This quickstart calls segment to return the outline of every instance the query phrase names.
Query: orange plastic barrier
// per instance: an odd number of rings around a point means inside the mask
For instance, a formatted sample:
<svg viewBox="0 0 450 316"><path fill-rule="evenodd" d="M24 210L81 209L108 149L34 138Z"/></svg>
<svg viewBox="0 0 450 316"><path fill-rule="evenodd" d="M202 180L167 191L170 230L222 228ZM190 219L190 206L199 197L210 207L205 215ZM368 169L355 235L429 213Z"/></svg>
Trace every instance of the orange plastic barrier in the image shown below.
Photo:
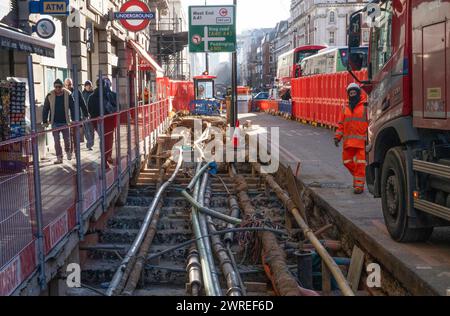
<svg viewBox="0 0 450 316"><path fill-rule="evenodd" d="M260 109L260 111L273 111L278 112L279 108L278 109L279 105L277 100L257 100L259 101L255 101L255 107Z"/></svg>
<svg viewBox="0 0 450 316"><path fill-rule="evenodd" d="M190 81L171 81L171 92L173 111L177 112L180 111L188 111L190 102L194 100L194 83Z"/></svg>
<svg viewBox="0 0 450 316"><path fill-rule="evenodd" d="M339 115L343 105L347 100L346 88L348 84L357 81L347 72L340 72L340 73L316 75L307 77L297 78L292 80L292 112L294 118L304 121L317 124L321 124L332 127L337 127L338 123ZM368 76L367 70L363 70L355 73L358 78L362 80L367 80Z"/></svg>

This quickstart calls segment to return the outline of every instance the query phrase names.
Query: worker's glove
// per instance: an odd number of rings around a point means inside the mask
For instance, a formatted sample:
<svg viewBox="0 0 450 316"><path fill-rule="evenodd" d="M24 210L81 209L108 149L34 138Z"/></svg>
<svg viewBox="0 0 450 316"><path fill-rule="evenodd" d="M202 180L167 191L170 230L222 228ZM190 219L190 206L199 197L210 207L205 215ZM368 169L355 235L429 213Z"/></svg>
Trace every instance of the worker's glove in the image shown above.
<svg viewBox="0 0 450 316"><path fill-rule="evenodd" d="M334 142L336 147L339 147L340 143L340 140L336 138L335 137Z"/></svg>
<svg viewBox="0 0 450 316"><path fill-rule="evenodd" d="M49 127L49 123L42 123L41 126L45 129Z"/></svg>

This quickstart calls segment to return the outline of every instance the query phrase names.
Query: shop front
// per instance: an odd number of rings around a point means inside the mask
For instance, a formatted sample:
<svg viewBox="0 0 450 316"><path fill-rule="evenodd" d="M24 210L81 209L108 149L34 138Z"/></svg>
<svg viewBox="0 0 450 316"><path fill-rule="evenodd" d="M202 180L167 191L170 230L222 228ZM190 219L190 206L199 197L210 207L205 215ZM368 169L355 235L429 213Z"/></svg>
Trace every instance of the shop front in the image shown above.
<svg viewBox="0 0 450 316"><path fill-rule="evenodd" d="M12 140L26 136L30 128L30 110L28 94L29 85L28 81L27 58L30 54L36 54L45 57L54 58L54 44L49 43L40 39L29 35L18 29L13 28L0 24L0 140L4 145L0 146L0 173L13 172L23 169L28 162L30 154L27 147L24 142L15 142Z"/></svg>
<svg viewBox="0 0 450 316"><path fill-rule="evenodd" d="M141 83L137 88L130 91L136 91L140 102L147 104L156 101L156 78L162 78L164 75L164 71L162 68L144 48L136 42L130 39L129 44L133 51L132 57L134 68L130 73L133 86L135 81Z"/></svg>

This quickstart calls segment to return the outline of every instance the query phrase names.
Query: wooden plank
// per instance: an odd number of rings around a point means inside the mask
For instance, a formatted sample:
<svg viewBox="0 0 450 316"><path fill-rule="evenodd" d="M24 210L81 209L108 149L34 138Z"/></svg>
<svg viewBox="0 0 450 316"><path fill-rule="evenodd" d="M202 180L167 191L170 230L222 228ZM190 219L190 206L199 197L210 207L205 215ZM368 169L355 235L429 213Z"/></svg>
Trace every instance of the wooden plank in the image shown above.
<svg viewBox="0 0 450 316"><path fill-rule="evenodd" d="M350 265L347 277L347 281L348 281L350 286L354 292L357 292L360 280L363 267L365 254L364 253L361 249L356 246L354 246Z"/></svg>
<svg viewBox="0 0 450 316"><path fill-rule="evenodd" d="M331 274L325 263L322 260L322 295L325 296L330 296L331 294Z"/></svg>
<svg viewBox="0 0 450 316"><path fill-rule="evenodd" d="M304 204L301 199L299 190L298 189L297 182L292 171L291 167L289 166L286 172L286 177L285 177L287 184L287 190L292 200L297 208L300 212L301 215L307 224L308 224L308 222L305 210Z"/></svg>

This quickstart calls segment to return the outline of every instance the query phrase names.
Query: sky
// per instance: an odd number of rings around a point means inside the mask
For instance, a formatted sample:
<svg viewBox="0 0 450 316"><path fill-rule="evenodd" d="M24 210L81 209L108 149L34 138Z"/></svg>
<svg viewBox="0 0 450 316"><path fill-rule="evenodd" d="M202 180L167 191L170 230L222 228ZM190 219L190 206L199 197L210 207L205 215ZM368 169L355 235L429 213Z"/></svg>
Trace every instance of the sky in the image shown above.
<svg viewBox="0 0 450 316"><path fill-rule="evenodd" d="M289 12L291 0L238 0L237 15L237 29L239 34L243 31L248 29L267 28L271 28L275 27L276 23L282 20L289 18ZM205 0L181 0L184 6L186 16L188 16L188 6L193 5L205 5ZM206 0L208 6L209 5L218 5L233 4L233 0Z"/></svg>

